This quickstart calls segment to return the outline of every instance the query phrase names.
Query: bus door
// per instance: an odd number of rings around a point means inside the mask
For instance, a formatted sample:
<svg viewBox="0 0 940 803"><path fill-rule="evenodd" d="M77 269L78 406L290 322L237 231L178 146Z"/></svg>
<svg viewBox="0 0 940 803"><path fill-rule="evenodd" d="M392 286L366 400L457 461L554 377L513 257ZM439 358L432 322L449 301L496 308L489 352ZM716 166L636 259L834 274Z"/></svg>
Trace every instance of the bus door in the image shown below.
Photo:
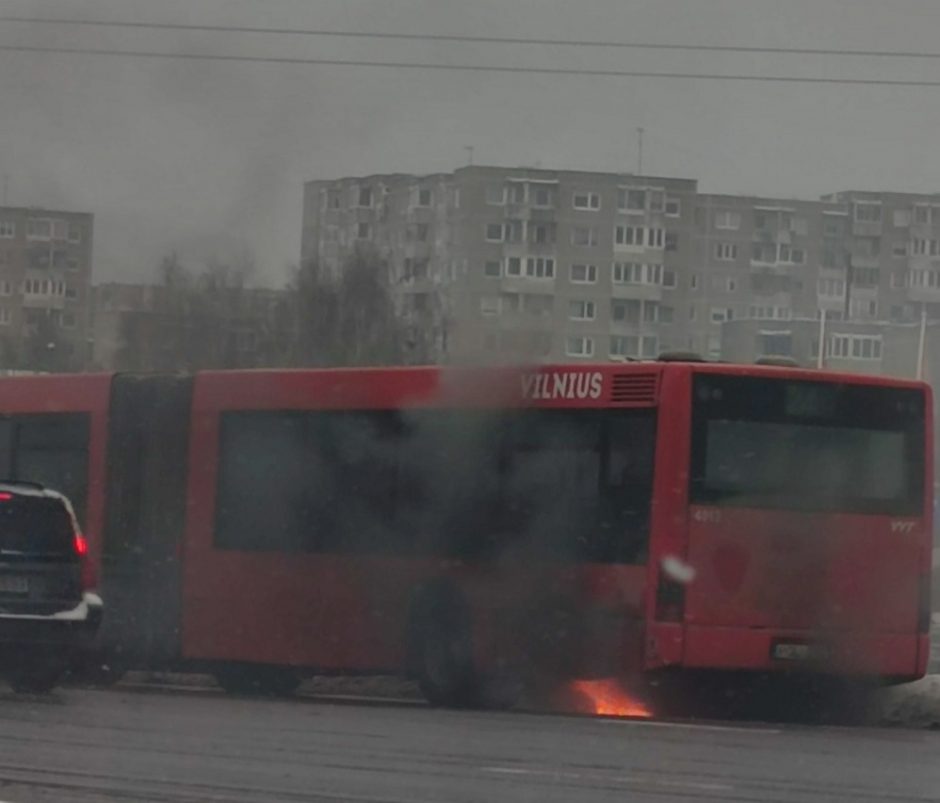
<svg viewBox="0 0 940 803"><path fill-rule="evenodd" d="M110 660L119 667L139 663L163 665L179 655L180 607L180 576L179 553L185 517L188 436L192 389L191 377L118 374L113 379L109 426L108 475L108 494L103 546L102 587L108 606L100 641Z"/></svg>

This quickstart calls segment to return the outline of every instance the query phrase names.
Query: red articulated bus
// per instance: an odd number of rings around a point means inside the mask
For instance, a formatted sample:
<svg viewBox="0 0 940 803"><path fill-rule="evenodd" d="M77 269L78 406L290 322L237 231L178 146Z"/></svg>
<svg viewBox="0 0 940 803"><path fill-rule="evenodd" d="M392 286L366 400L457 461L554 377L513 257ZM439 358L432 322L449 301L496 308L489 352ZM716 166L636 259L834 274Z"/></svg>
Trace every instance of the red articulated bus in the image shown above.
<svg viewBox="0 0 940 803"><path fill-rule="evenodd" d="M107 607L101 645L110 666L186 666L209 670L230 691L291 692L303 674L408 672L435 704L478 703L488 680L522 672L564 678L659 674L666 670L847 676L897 683L922 677L927 666L932 522L931 393L924 383L789 368L662 361L626 364L477 369L416 368L204 372L191 377L126 375L0 380L0 423L15 433L0 441L11 475L47 483L85 502L84 513Z"/></svg>

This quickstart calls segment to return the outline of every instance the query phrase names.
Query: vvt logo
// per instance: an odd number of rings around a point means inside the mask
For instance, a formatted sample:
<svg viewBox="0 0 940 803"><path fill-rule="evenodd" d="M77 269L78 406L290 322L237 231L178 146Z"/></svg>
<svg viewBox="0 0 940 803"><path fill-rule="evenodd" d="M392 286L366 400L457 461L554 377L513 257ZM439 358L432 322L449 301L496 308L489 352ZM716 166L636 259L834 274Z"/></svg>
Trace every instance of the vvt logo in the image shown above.
<svg viewBox="0 0 940 803"><path fill-rule="evenodd" d="M891 529L892 533L896 533L907 534L913 532L917 522L909 521L891 521Z"/></svg>

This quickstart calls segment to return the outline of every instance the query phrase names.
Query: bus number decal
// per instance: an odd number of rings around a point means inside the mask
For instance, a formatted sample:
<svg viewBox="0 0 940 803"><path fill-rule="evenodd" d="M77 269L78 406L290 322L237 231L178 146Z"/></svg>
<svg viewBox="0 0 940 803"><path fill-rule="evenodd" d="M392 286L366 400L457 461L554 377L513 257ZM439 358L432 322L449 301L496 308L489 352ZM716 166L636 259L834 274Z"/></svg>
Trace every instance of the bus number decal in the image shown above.
<svg viewBox="0 0 940 803"><path fill-rule="evenodd" d="M601 372L551 372L553 373L526 374L521 377L523 398L532 400L581 399L600 399L603 388L603 378Z"/></svg>
<svg viewBox="0 0 940 803"><path fill-rule="evenodd" d="M720 510L699 508L693 511L692 517L694 521L704 523L719 523L721 520L721 514Z"/></svg>

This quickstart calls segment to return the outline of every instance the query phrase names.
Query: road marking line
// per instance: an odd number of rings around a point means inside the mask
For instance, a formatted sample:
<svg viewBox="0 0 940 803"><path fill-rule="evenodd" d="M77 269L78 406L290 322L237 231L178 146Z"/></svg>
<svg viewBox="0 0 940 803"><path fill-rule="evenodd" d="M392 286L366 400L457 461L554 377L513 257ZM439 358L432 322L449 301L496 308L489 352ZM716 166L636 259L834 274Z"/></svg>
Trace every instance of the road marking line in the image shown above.
<svg viewBox="0 0 940 803"><path fill-rule="evenodd" d="M532 776L548 778L554 780L578 780L610 782L629 784L643 784L674 788L691 789L714 792L725 792L735 790L734 786L727 784L686 781L680 781L633 775L617 775L611 776L598 773L582 773L570 771L563 771L528 769L508 767L491 766L479 768L481 772L504 775L521 776Z"/></svg>
<svg viewBox="0 0 940 803"><path fill-rule="evenodd" d="M672 728L753 734L778 735L782 733L781 729L762 727L744 727L727 725L710 725L695 723L674 722L638 719L604 718L600 721L622 725L628 724L653 727Z"/></svg>

